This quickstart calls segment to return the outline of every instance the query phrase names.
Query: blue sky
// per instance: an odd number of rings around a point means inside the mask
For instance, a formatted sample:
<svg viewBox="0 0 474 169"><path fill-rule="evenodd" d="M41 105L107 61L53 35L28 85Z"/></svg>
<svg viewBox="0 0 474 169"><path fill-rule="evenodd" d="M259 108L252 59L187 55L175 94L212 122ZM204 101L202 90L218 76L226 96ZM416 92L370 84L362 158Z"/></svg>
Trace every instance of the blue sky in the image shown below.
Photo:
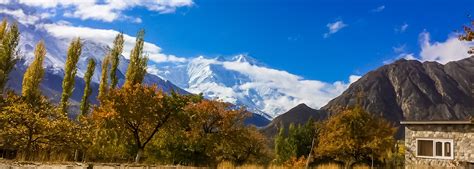
<svg viewBox="0 0 474 169"><path fill-rule="evenodd" d="M279 0L174 0L179 4L174 6L170 5L171 10L152 10L145 4L120 9L120 16L114 19L105 20L92 17L76 17L56 15L53 20L65 20L75 25L95 28L120 30L132 36L141 28L146 29L146 40L161 47L163 53L175 55L179 57L195 57L199 55L204 55L209 57L248 54L270 67L280 70L285 70L293 74L299 75L307 79L316 79L328 82L333 82L339 80L346 80L348 76L353 74L362 75L403 54L412 54L417 58L420 52L420 34L429 33L431 42L445 42L455 30L461 30L461 26L469 21L467 15L474 13L474 1L465 0L453 1L432 0L428 1L385 1L381 0L367 1L344 1ZM325 36L329 31L329 24L338 23L342 27ZM71 8L64 8L64 12ZM141 22L134 22L138 18Z"/></svg>
<svg viewBox="0 0 474 169"><path fill-rule="evenodd" d="M48 47L55 49L65 49L72 38L80 37L84 40L110 46L119 30L126 34L123 55L127 59L135 43L135 34L140 28L146 30L144 51L149 55L148 72L168 80L193 93L204 93L206 97L222 99L227 102L235 103L239 101L275 116L301 103L305 103L311 107L318 108L342 93L353 82L369 71L400 58L423 61L434 61L444 63L469 57L468 50L474 43L460 42L457 38L456 31L460 31L463 25L469 23L468 15L474 13L474 0L446 1L437 0L425 1L396 0L391 1L375 0L342 1L338 0L311 1L306 0L130 0L0 0L0 14L10 16L22 24L26 31L23 39L24 43L33 43L42 38L49 40ZM255 58L263 64L252 65L242 61L226 61L211 59L219 56L230 57L243 55L248 55ZM52 50L46 57L52 62L48 64L61 69L66 51ZM92 57L102 59L104 54L91 53ZM206 79L199 82L193 79Z"/></svg>

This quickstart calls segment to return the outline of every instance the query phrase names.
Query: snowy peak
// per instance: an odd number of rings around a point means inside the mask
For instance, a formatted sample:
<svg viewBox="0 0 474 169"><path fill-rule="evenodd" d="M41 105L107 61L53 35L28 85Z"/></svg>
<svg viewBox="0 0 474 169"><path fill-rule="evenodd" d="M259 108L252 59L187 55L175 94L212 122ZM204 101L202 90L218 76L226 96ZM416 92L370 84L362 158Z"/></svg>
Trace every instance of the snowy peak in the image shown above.
<svg viewBox="0 0 474 169"><path fill-rule="evenodd" d="M341 93L349 85L343 82L335 82L332 84L311 80L306 80L301 77L287 72L266 67L255 59L247 55L238 55L231 57L225 57L221 56L214 58L208 58L201 56L192 59L188 59L188 62L177 65L171 66L167 64L159 64L156 66L158 75L168 80L193 93L201 93L208 98L217 99L246 107L251 111L259 114L267 118L271 119L285 112L291 108L301 103L305 103L314 108L318 108L334 97Z"/></svg>

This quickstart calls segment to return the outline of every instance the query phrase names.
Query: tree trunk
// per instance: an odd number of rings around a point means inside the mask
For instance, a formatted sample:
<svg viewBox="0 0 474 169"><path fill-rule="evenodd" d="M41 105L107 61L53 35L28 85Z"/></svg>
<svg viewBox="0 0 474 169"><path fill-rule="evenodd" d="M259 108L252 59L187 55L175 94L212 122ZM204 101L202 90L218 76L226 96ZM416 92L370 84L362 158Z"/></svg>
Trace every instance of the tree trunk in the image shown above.
<svg viewBox="0 0 474 169"><path fill-rule="evenodd" d="M77 162L79 157L79 153L78 149L75 149L74 156L74 161Z"/></svg>
<svg viewBox="0 0 474 169"><path fill-rule="evenodd" d="M315 142L314 135L313 137L311 147L309 154L308 153L308 158L306 164L306 169L310 168L309 167L309 164L312 157L312 155L311 157L314 146Z"/></svg>
<svg viewBox="0 0 474 169"><path fill-rule="evenodd" d="M136 153L135 163L139 163L140 161L140 159L142 155L144 150L142 149L144 148L139 148L137 154Z"/></svg>
<svg viewBox="0 0 474 169"><path fill-rule="evenodd" d="M352 160L348 160L350 161L345 161L344 164L344 168L347 169L352 169L352 165L356 162Z"/></svg>

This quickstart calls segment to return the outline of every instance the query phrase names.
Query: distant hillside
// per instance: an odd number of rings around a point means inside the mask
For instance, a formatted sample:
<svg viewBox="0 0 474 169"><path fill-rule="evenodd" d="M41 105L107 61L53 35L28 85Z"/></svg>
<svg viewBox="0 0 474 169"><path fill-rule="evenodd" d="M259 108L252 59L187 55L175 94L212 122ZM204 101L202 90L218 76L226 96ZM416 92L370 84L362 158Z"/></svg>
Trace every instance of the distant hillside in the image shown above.
<svg viewBox="0 0 474 169"><path fill-rule="evenodd" d="M317 121L320 120L327 118L327 114L322 111L310 108L305 104L300 104L285 113L273 119L271 123L269 125L262 129L262 132L267 136L272 137L276 134L278 133L278 129L282 126L286 128L292 123L297 125L298 124L304 124L310 118L312 118Z"/></svg>

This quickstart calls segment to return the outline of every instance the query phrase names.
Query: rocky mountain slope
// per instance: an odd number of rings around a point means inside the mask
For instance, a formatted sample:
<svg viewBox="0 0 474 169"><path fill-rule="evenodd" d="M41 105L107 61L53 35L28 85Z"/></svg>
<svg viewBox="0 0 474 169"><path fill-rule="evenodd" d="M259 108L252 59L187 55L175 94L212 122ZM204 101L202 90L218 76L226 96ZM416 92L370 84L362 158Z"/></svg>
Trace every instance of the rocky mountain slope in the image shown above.
<svg viewBox="0 0 474 169"><path fill-rule="evenodd" d="M434 62L426 62L422 63L418 61L401 59L391 64L383 66L375 70L368 73L356 82L351 85L343 94L330 101L322 110L330 112L341 106L350 106L356 104L358 95L362 95L359 103L368 111L381 116L393 122L398 122L402 120L457 120L466 119L470 116L474 116L474 56L462 60L450 62L444 65Z"/></svg>
<svg viewBox="0 0 474 169"><path fill-rule="evenodd" d="M340 95L332 100L326 105L319 110L312 109L302 104L275 118L269 125L261 130L267 135L272 136L277 133L277 128L282 126L287 128L290 123L301 124L311 117L317 120L321 120L343 108L357 104L361 104L365 110L369 112L385 118L398 127L401 120L464 120L474 115L474 56L462 60L450 62L444 65L436 62L423 62L401 59L391 64L385 65L375 70L368 73L357 81L351 84L349 88ZM397 138L403 138L403 128L401 128L396 135Z"/></svg>

